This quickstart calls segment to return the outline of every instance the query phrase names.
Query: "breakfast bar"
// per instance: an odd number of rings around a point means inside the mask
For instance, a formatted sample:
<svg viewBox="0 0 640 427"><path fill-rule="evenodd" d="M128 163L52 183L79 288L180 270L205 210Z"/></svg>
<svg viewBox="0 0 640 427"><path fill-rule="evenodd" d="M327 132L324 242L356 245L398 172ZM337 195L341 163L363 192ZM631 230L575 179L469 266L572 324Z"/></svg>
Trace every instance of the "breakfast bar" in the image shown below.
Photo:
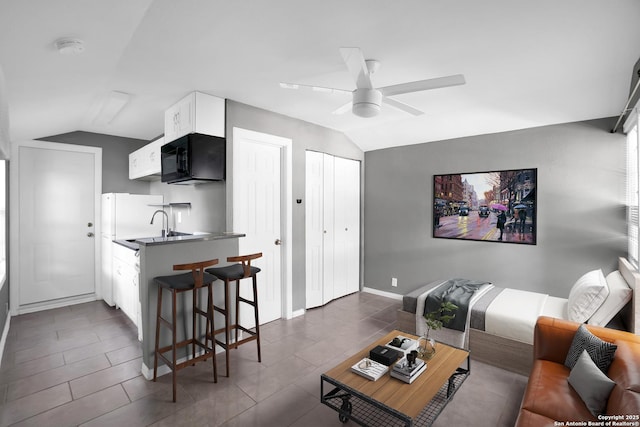
<svg viewBox="0 0 640 427"><path fill-rule="evenodd" d="M131 243L139 245L140 269L140 279L139 294L141 310L142 348L143 357L142 366L142 375L149 380L153 377L153 362L155 319L158 289L154 281L154 277L176 274L173 270L173 265L215 259L220 259L220 266L227 265L226 260L228 256L238 255L238 238L246 235L239 233L223 233L201 233L190 235L138 239ZM178 318L185 319L191 316L190 304L183 304L179 300L178 309ZM222 283L217 281L214 284L214 301L219 304L223 300ZM182 336L191 334L191 327L190 322L185 322L178 327L177 335ZM169 340L168 334L164 330L160 340ZM166 312L169 316L169 306L163 308ZM164 372L163 368L159 367L159 373Z"/></svg>

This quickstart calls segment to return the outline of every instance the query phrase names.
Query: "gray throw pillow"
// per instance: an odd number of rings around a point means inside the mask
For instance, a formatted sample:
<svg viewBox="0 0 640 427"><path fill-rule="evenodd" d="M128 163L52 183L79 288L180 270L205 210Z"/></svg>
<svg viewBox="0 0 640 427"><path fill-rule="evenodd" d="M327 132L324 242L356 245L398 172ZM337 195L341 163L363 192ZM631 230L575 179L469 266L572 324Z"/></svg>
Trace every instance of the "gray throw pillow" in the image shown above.
<svg viewBox="0 0 640 427"><path fill-rule="evenodd" d="M595 417L605 412L609 396L616 383L608 378L595 364L585 349L578 359L574 367L571 371L568 380L569 384L574 388L589 410Z"/></svg>
<svg viewBox="0 0 640 427"><path fill-rule="evenodd" d="M606 374L614 356L617 347L616 345L602 340L591 333L583 323L577 330L564 363L569 369L573 368L583 351L586 350L593 361L600 370Z"/></svg>

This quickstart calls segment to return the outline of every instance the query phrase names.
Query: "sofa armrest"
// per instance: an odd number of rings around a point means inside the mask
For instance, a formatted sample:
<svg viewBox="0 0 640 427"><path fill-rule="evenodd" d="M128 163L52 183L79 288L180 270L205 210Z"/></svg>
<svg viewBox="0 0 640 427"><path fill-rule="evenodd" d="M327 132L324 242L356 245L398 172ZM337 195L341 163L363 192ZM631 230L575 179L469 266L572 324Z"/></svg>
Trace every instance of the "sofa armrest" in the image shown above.
<svg viewBox="0 0 640 427"><path fill-rule="evenodd" d="M580 325L579 323L567 321L560 319L542 316L538 318L534 330L534 359L541 359L563 364L567 355L575 334Z"/></svg>

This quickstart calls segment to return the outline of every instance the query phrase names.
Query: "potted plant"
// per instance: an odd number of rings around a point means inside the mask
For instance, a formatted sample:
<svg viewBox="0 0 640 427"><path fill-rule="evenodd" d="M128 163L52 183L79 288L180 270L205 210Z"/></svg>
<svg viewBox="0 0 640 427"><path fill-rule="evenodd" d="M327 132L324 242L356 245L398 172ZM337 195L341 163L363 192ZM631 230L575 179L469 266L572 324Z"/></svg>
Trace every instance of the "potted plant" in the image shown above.
<svg viewBox="0 0 640 427"><path fill-rule="evenodd" d="M445 314L447 313L454 312L458 307L454 304L448 301L443 301L438 309L427 313L423 316L425 320L426 330L423 336L419 340L418 348L419 356L424 359L428 359L432 358L436 350L436 344L434 339L430 337L430 330L437 330L443 327L443 325L447 324L455 317L455 313L451 314Z"/></svg>

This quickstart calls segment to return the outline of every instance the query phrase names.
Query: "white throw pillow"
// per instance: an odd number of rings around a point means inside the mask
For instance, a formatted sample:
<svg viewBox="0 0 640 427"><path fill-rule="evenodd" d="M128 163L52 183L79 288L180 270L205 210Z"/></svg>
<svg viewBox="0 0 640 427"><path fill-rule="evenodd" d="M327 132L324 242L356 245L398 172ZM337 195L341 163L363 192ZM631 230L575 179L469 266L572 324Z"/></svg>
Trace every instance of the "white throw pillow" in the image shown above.
<svg viewBox="0 0 640 427"><path fill-rule="evenodd" d="M601 269L588 272L578 279L571 289L568 300L568 319L575 322L583 323L592 316L605 300L610 292L605 278Z"/></svg>
<svg viewBox="0 0 640 427"><path fill-rule="evenodd" d="M615 316L632 298L632 291L622 276L620 272L616 270L610 273L605 277L609 288L609 294L604 302L590 318L587 323L598 326L606 326Z"/></svg>

